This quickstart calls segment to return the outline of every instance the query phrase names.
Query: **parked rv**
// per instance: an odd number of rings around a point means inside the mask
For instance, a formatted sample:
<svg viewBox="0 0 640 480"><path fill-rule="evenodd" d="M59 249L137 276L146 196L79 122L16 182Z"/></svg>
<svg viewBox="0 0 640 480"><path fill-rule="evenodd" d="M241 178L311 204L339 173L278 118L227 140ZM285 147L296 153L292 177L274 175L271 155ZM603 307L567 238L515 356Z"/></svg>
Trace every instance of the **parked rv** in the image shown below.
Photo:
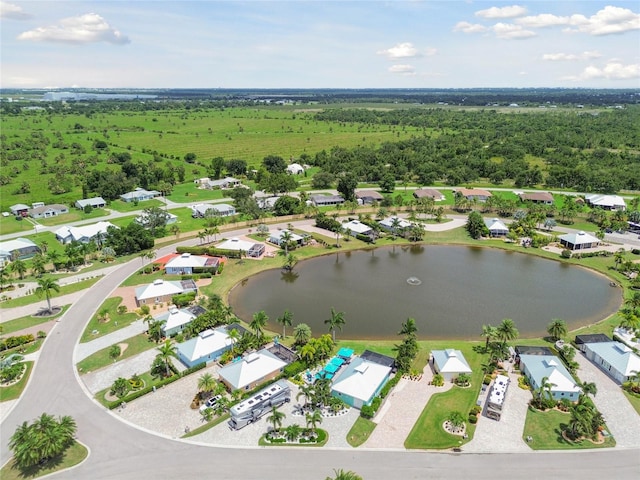
<svg viewBox="0 0 640 480"><path fill-rule="evenodd" d="M279 380L252 396L246 399L234 406L230 409L231 418L228 422L229 427L233 430L238 430L249 424L254 422L270 411L274 406L278 407L284 403L290 401L291 393L291 389L285 380Z"/></svg>

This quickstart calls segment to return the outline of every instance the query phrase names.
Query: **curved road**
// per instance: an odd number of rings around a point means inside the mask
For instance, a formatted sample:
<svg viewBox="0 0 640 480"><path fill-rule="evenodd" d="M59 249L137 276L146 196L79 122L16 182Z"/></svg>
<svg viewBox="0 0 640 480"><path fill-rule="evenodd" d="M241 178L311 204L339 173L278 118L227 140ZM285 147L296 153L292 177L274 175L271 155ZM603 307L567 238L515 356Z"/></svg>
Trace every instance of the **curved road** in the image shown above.
<svg viewBox="0 0 640 480"><path fill-rule="evenodd" d="M640 454L637 449L589 450L591 451L514 454L461 454L380 450L338 450L306 448L229 448L208 446L171 439L144 431L123 422L90 398L76 374L74 366L74 348L86 324L102 302L123 280L138 269L138 262L133 260L101 280L67 311L45 342L29 383L21 399L0 426L1 463L6 463L11 458L7 443L16 426L26 420L30 421L44 412L56 415L72 415L78 423L78 438L91 449L90 457L77 468L58 474L58 478L81 479L176 479L201 477L250 480L323 479L332 474L334 468L357 471L366 480L384 479L465 478L480 479L550 477L636 479L640 474ZM159 257L173 250L173 246L158 251Z"/></svg>

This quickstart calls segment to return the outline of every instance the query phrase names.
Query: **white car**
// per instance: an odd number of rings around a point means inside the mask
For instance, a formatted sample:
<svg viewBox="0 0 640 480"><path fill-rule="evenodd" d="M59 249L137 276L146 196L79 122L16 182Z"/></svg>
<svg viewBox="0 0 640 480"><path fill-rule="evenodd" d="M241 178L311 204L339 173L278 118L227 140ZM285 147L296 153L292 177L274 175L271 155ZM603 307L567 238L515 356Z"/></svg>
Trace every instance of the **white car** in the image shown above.
<svg viewBox="0 0 640 480"><path fill-rule="evenodd" d="M203 404L199 408L201 412L207 409L208 408L214 408L217 403L222 397L222 395L216 395L210 398Z"/></svg>

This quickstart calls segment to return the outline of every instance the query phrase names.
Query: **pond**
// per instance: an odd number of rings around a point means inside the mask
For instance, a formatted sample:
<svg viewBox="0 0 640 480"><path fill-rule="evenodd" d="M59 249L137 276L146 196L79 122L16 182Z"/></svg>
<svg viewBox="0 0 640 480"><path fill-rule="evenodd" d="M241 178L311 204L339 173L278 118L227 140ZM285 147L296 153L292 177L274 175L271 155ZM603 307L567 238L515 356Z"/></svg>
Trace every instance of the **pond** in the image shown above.
<svg viewBox="0 0 640 480"><path fill-rule="evenodd" d="M286 308L293 313L293 324L308 323L314 335L328 332L324 320L330 317L331 308L345 312L346 325L335 333L339 339L396 339L402 323L409 317L415 318L419 337L425 339L479 339L483 324L498 325L503 318L513 318L522 338L545 335L548 323L555 318L563 318L571 329L594 323L615 312L620 306L622 297L620 289L611 287L606 277L584 268L525 254L481 247L412 245L408 246L386 247L321 256L300 262L290 276L277 269L262 272L245 280L231 291L229 300L235 314L249 322L254 312L265 310L270 319L269 328L277 332L283 329L274 321Z"/></svg>

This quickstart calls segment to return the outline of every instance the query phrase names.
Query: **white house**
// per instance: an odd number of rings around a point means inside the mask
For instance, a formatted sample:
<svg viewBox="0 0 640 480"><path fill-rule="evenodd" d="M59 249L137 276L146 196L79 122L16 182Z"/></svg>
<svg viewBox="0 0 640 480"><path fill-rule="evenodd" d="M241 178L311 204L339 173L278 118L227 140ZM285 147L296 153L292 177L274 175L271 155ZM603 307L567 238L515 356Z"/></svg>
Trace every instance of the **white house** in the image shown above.
<svg viewBox="0 0 640 480"><path fill-rule="evenodd" d="M100 238L104 239L107 233L109 227L119 228L109 222L100 221L94 224L76 227L74 226L62 226L54 232L57 240L64 244L65 244L75 241L82 243L86 243L99 240Z"/></svg>
<svg viewBox="0 0 640 480"><path fill-rule="evenodd" d="M219 204L199 204L191 206L193 218L204 217L210 209L211 210L215 213L213 214L221 217L232 216L236 214L235 208L231 205L224 203Z"/></svg>
<svg viewBox="0 0 640 480"><path fill-rule="evenodd" d="M201 363L207 363L217 360L223 353L232 348L234 341L228 334L223 326L222 327L214 330L209 329L199 333L199 335L187 341L177 345L177 351L179 360L189 368Z"/></svg>
<svg viewBox="0 0 640 480"><path fill-rule="evenodd" d="M226 177L222 179L212 180L208 178L202 179L198 181L200 188L213 189L229 189L234 188L241 185L241 180L237 179L233 177Z"/></svg>
<svg viewBox="0 0 640 480"><path fill-rule="evenodd" d="M220 259L216 257L195 255L188 253L182 253L182 254L173 258L166 263L164 268L167 274L188 274L204 272L205 271L214 273L218 270L220 263Z"/></svg>
<svg viewBox="0 0 640 480"><path fill-rule="evenodd" d="M265 382L274 378L282 372L287 363L268 350L263 348L262 350L247 355L239 361L230 363L221 368L218 372L221 381L233 391L242 389L248 391Z"/></svg>
<svg viewBox="0 0 640 480"><path fill-rule="evenodd" d="M309 198L312 204L317 207L329 206L333 206L345 203L345 200L342 196L338 195L331 195L318 194L312 195Z"/></svg>
<svg viewBox="0 0 640 480"><path fill-rule="evenodd" d="M589 343L584 344L584 350L586 357L590 360L608 375L618 382L623 383L629 380L634 372L640 372L640 357L633 352L628 346L616 341L607 342Z"/></svg>
<svg viewBox="0 0 640 480"><path fill-rule="evenodd" d="M169 310L157 316L153 316L155 320L163 322L162 329L165 336L170 336L181 332L192 320L196 318L196 315L188 309L179 309L173 305Z"/></svg>
<svg viewBox="0 0 640 480"><path fill-rule="evenodd" d="M93 208L102 208L106 206L106 201L101 197L92 197L94 198L83 199L77 200L74 205L77 209L83 209L87 206L91 206Z"/></svg>
<svg viewBox="0 0 640 480"><path fill-rule="evenodd" d="M331 394L354 408L361 408L366 405L370 405L375 397L387 382L392 371L391 367L383 365L357 357L350 362L343 371L335 378L331 387Z"/></svg>
<svg viewBox="0 0 640 480"><path fill-rule="evenodd" d="M135 293L136 304L139 306L144 304L163 303L169 303L174 295L192 292L197 292L197 286L193 280L169 281L165 281L161 279L156 279L151 284L136 288Z"/></svg>
<svg viewBox="0 0 640 480"><path fill-rule="evenodd" d="M261 243L252 242L244 240L235 237L230 239L229 239L216 246L216 248L223 250L240 251L244 252L247 256L255 258L259 257L264 253L265 249L265 245Z"/></svg>
<svg viewBox="0 0 640 480"><path fill-rule="evenodd" d="M273 244L280 246L283 242L282 238L287 232L290 236L290 242L293 242L299 245L303 243L304 238L301 236L295 233L285 229L281 230L277 230L270 232L268 241Z"/></svg>
<svg viewBox="0 0 640 480"><path fill-rule="evenodd" d="M18 238L1 242L0 243L0 266L3 266L11 261L14 257L22 260L33 256L40 252L40 248L32 241L26 238Z"/></svg>
<svg viewBox="0 0 640 480"><path fill-rule="evenodd" d="M462 352L460 350L450 349L444 350L433 350L432 353L433 365L436 372L442 375L443 378L447 381L452 381L459 375L463 373L470 374L472 371Z"/></svg>
<svg viewBox="0 0 640 480"><path fill-rule="evenodd" d="M379 224L381 228L387 231L398 233L403 230L412 226L412 223L406 220L396 216L391 216L380 221Z"/></svg>
<svg viewBox="0 0 640 480"><path fill-rule="evenodd" d="M303 166L297 163L293 163L289 165L288 165L286 169L287 173L295 175L305 174L304 173L305 170Z"/></svg>
<svg viewBox="0 0 640 480"><path fill-rule="evenodd" d="M25 216L27 215L30 208L28 205L22 204L16 204L9 207L9 208L11 212L14 216Z"/></svg>
<svg viewBox="0 0 640 480"><path fill-rule="evenodd" d="M148 219L148 215L144 212L137 216L134 221L142 226L147 227ZM165 226L168 225L175 224L178 219L177 215L173 214L169 212L164 212L166 215L166 219Z"/></svg>
<svg viewBox="0 0 640 480"><path fill-rule="evenodd" d="M596 247L601 244L598 238L583 231L575 233L569 233L559 236L559 238L561 245L570 250L579 250Z"/></svg>
<svg viewBox="0 0 640 480"><path fill-rule="evenodd" d="M161 192L152 190L152 192L142 188L136 188L134 191L128 192L124 194L120 195L120 199L128 203L132 202L149 200L161 195Z"/></svg>
<svg viewBox="0 0 640 480"><path fill-rule="evenodd" d="M41 218L47 218L64 214L69 213L69 209L66 205L56 204L49 205L44 205L35 207L29 210L28 213L29 216L36 219Z"/></svg>
<svg viewBox="0 0 640 480"><path fill-rule="evenodd" d="M566 398L572 401L577 401L581 390L560 359L552 355L519 354L520 368L522 372L528 379L533 390L539 389L545 377L551 386L550 391L553 399L558 400Z"/></svg>
<svg viewBox="0 0 640 480"><path fill-rule="evenodd" d="M615 195L591 194L586 194L585 197L585 201L589 206L602 208L606 210L617 211L626 211L626 204L624 200L621 196Z"/></svg>
<svg viewBox="0 0 640 480"><path fill-rule="evenodd" d="M509 231L508 227L498 218L494 218L492 219L485 219L485 224L489 230L491 237L497 237L504 236L508 235Z"/></svg>

